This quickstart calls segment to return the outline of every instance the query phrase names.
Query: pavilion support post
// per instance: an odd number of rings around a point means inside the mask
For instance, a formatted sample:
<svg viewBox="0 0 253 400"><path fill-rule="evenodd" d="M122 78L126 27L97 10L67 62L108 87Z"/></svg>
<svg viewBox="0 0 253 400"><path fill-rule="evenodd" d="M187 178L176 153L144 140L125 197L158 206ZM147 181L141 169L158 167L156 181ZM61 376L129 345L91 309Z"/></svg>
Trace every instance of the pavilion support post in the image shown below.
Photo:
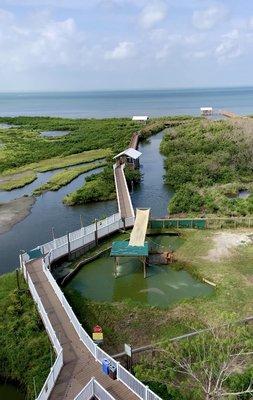
<svg viewBox="0 0 253 400"><path fill-rule="evenodd" d="M147 273L146 268L147 264L146 266L146 257L143 257L142 262L143 262L144 276L144 280L147 276Z"/></svg>
<svg viewBox="0 0 253 400"><path fill-rule="evenodd" d="M116 279L117 277L117 268L119 265L119 257L115 257L114 270L114 275Z"/></svg>

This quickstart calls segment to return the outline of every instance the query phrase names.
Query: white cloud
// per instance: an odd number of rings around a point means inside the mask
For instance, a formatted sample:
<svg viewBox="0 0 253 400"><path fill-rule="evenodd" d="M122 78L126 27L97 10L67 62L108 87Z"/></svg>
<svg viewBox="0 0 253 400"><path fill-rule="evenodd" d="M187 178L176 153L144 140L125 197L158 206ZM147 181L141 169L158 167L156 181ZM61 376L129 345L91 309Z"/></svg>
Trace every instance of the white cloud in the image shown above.
<svg viewBox="0 0 253 400"><path fill-rule="evenodd" d="M144 7L140 15L139 20L140 25L144 28L147 29L151 28L157 24L165 19L167 15L167 7L165 3L161 2L155 2L153 3L148 5Z"/></svg>
<svg viewBox="0 0 253 400"><path fill-rule="evenodd" d="M193 24L197 29L206 30L213 28L216 25L223 20L226 15L227 15L227 11L223 5L219 4L209 7L208 9L195 11L193 14L192 20Z"/></svg>
<svg viewBox="0 0 253 400"><path fill-rule="evenodd" d="M109 60L122 60L127 59L132 57L136 54L135 45L133 42L123 41L124 42L120 42L113 50L105 52L105 58Z"/></svg>
<svg viewBox="0 0 253 400"><path fill-rule="evenodd" d="M59 20L52 19L48 13L37 14L29 18L29 21L22 21L22 23L11 15L1 12L0 15L1 22L0 29L0 67L16 71L28 70L35 67L46 66L47 68L60 66L64 67L68 66L85 65L86 61L84 54L88 52L86 45L84 34L77 29L74 19L70 18Z"/></svg>
<svg viewBox="0 0 253 400"><path fill-rule="evenodd" d="M242 53L242 39L238 30L234 29L234 30L226 34L222 35L222 38L220 44L216 47L215 52L215 54L219 61L226 61L226 60L235 58L239 57Z"/></svg>

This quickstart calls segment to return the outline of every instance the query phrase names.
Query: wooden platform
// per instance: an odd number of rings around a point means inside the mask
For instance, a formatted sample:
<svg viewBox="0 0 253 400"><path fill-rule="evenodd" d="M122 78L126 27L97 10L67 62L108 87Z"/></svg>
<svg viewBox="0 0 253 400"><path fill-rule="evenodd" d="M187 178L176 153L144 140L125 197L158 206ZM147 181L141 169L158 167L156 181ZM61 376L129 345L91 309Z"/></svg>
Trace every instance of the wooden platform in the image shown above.
<svg viewBox="0 0 253 400"><path fill-rule="evenodd" d="M38 259L27 263L27 269L30 275L34 285L37 291L63 349L63 355L64 365L57 380L56 384L50 396L50 400L73 400L76 396L89 381L93 377L117 400L136 400L139 398L121 382L111 379L102 373L100 364L96 362L92 355L80 340L67 315L42 269L42 260Z"/></svg>

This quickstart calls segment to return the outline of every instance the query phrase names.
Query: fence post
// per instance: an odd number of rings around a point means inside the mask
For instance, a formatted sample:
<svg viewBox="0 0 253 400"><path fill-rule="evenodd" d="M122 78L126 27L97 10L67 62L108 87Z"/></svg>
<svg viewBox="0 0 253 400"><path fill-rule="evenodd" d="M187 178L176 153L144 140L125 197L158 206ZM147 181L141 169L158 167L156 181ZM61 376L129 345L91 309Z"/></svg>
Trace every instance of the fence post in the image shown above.
<svg viewBox="0 0 253 400"><path fill-rule="evenodd" d="M145 388L145 400L149 399L148 398L148 392L149 388L147 385Z"/></svg>
<svg viewBox="0 0 253 400"><path fill-rule="evenodd" d="M97 346L95 343L95 361L99 361L97 359Z"/></svg>

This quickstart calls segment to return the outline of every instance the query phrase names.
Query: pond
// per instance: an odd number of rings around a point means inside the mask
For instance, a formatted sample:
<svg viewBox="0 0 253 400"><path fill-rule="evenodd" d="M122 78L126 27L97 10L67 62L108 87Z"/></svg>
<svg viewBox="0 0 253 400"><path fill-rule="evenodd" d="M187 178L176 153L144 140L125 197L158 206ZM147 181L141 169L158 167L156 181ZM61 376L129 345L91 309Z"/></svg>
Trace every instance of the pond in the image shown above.
<svg viewBox="0 0 253 400"><path fill-rule="evenodd" d="M1 383L0 381L0 399L3 400L25 400L25 396L13 385L8 383Z"/></svg>
<svg viewBox="0 0 253 400"><path fill-rule="evenodd" d="M47 131L43 131L41 132L41 136L48 137L59 137L67 135L71 132L70 131L62 130L51 130Z"/></svg>
<svg viewBox="0 0 253 400"><path fill-rule="evenodd" d="M188 299L208 295L212 293L213 289L212 287L195 279L190 273L183 269L177 270L168 265L151 265L147 267L147 278L144 280L143 271L143 267L140 261L135 258L120 257L120 264L117 268L118 277L114 278L114 259L110 257L109 252L103 256L83 266L74 278L70 281L66 287L66 292L70 289L75 289L85 297L92 300L104 302L104 301L115 302L128 299L146 305L157 306L161 308L167 307L174 303L183 299ZM183 244L184 239L167 235L163 237L152 237L152 240L164 246L171 247L175 250Z"/></svg>

